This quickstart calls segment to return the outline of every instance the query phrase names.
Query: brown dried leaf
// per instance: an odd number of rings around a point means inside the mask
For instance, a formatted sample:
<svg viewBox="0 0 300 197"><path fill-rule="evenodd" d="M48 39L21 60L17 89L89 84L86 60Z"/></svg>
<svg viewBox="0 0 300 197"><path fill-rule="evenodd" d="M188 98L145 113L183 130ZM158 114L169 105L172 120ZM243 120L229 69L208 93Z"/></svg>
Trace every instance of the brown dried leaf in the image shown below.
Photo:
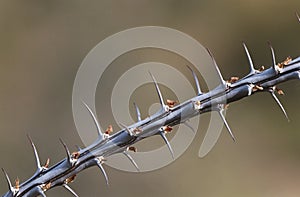
<svg viewBox="0 0 300 197"><path fill-rule="evenodd" d="M109 125L105 132L105 134L109 134L108 135L113 132L113 128L112 125Z"/></svg>

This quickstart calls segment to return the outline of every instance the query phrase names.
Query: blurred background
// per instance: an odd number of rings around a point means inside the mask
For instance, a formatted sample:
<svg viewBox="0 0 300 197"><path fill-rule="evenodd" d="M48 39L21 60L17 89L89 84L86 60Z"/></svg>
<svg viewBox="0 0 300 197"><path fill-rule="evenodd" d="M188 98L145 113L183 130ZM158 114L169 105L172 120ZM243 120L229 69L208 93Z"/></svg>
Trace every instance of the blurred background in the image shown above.
<svg viewBox="0 0 300 197"><path fill-rule="evenodd" d="M45 1L30 0L24 1L0 0L0 129L1 135L0 142L1 166L7 170L12 180L19 177L22 183L35 172L34 157L26 136L29 133L37 145L42 162L49 157L52 165L65 157L65 153L58 139L63 138L72 150L75 144L83 146L74 124L72 112L72 90L77 70L87 53L102 40L115 33L133 27L150 25L169 27L183 32L191 36L213 52L225 79L235 75L241 77L248 73L249 66L241 44L243 40L247 43L257 67L271 65L271 54L266 42L270 40L276 51L278 61L284 60L287 56L296 57L300 55L300 25L295 18L295 11L300 11L300 0L277 1L273 0L257 1L244 0L214 1L210 0L186 1L173 0L157 1L134 0L126 1L99 1L59 0ZM196 137L189 149L175 162L164 168L151 172L137 174L124 172L105 166L110 179L110 186L106 187L104 179L97 168L92 168L82 172L70 186L81 196L143 196L147 197L216 196L281 196L290 197L300 195L300 148L299 115L300 84L297 80L280 85L286 94L280 98L290 117L291 122L287 122L279 108L268 94L257 94L231 105L227 113L227 119L238 140L234 144L228 134L223 132L217 144L205 158L199 159L198 152L209 123L209 114L204 114ZM112 65L114 69L131 67L139 63L150 61L160 61L176 66L185 64L185 59L162 50L145 49L131 52L120 57ZM106 88L113 86L108 80L100 84L96 96L97 113L101 116L101 125L114 124L118 130L109 110L109 99L105 100ZM62 188L56 188L47 192L47 196L73 196ZM8 191L3 175L0 181L0 195ZM144 95L144 100L155 93L139 91L135 96ZM145 149L154 145L145 141ZM144 115L147 111L146 106L141 106Z"/></svg>

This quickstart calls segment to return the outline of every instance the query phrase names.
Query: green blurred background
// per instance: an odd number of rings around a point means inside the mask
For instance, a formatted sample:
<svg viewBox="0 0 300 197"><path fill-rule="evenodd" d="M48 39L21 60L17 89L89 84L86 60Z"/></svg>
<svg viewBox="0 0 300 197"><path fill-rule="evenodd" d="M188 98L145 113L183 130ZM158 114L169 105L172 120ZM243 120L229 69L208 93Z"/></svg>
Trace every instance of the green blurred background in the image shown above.
<svg viewBox="0 0 300 197"><path fill-rule="evenodd" d="M69 145L82 144L76 130L73 119L71 102L73 83L78 69L83 59L92 48L102 40L115 33L132 27L150 25L170 27L181 31L193 37L213 52L226 79L233 75L244 76L248 71L247 60L241 45L242 40L247 43L257 67L271 64L270 52L266 42L271 41L276 51L278 61L284 60L288 56L296 57L300 55L300 25L295 18L295 11L300 11L300 0L276 1L238 0L222 1L207 0L183 1L166 0L162 1L146 0L116 1L99 1L59 0L45 1L30 0L24 1L0 0L0 102L0 150L1 158L0 165L8 171L12 179L19 177L22 182L34 173L35 165L32 151L25 134L30 133L39 150L42 161L51 158L51 165L64 158L64 151L57 138L62 137ZM279 86L287 93L281 99L291 119L288 123L279 109L268 94L258 94L244 100L232 104L227 114L227 118L237 138L237 142L233 143L228 135L224 131L213 150L203 159L198 158L198 151L207 127L209 115L203 115L203 125L199 128L197 136L193 143L183 156L167 167L156 171L138 174L123 172L106 166L111 185L107 188L99 169L93 168L82 172L71 186L82 196L144 196L148 197L215 196L300 196L300 148L299 115L300 83L295 80ZM145 50L131 53L115 61L114 65L130 65L154 59L181 65L184 60L162 51ZM56 188L47 192L47 196L72 196L62 188ZM97 113L109 113L102 109L101 92L97 91ZM7 191L4 176L0 181L0 195ZM104 126L115 120L101 115Z"/></svg>

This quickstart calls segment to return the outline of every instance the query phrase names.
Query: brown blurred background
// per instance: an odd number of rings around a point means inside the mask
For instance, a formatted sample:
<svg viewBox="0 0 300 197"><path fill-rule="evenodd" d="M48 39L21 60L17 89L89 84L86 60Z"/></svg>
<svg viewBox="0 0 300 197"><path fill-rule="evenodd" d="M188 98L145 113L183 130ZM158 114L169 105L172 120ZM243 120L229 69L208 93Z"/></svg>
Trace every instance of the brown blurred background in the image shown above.
<svg viewBox="0 0 300 197"><path fill-rule="evenodd" d="M92 48L102 40L115 33L132 27L150 25L170 27L188 34L213 51L224 77L228 78L232 75L244 76L248 71L248 63L241 44L242 40L248 44L257 67L271 64L270 52L266 42L271 41L276 51L278 61L284 60L288 56L296 57L300 55L300 25L295 18L295 11L300 11L300 0L277 1L273 0L257 1L244 0L216 1L176 1L172 0L158 1L133 0L129 1L80 1L76 0L54 1L45 1L29 0L25 1L1 0L0 5L0 125L1 136L0 141L1 166L9 172L11 179L19 177L22 182L34 173L35 163L31 148L25 134L30 133L38 148L42 162L50 156L52 165L66 156L58 138L63 138L71 148L75 144L82 144L74 126L71 103L73 83L78 69L83 59ZM192 145L178 160L165 168L152 172L139 174L122 172L106 166L111 184L107 188L99 169L93 168L82 172L71 186L82 196L130 196L163 197L200 196L280 196L291 197L300 195L300 147L299 114L300 84L297 80L280 85L287 95L280 97L292 121L288 123L269 95L259 94L231 105L227 118L237 138L237 143L233 143L228 135L224 132L213 150L203 159L198 158L198 151L207 126L200 127L197 136ZM148 52L152 53L154 59L177 63L183 60L173 55L161 55L159 51L146 50L131 53L114 62L115 66L125 64L129 65L151 60ZM47 192L47 196L72 196L62 188L56 188ZM101 109L101 92L97 91L97 112L107 113ZM0 195L7 191L6 184L3 176L0 180ZM111 122L110 118L103 117L104 125ZM208 119L209 115L203 115L203 120Z"/></svg>

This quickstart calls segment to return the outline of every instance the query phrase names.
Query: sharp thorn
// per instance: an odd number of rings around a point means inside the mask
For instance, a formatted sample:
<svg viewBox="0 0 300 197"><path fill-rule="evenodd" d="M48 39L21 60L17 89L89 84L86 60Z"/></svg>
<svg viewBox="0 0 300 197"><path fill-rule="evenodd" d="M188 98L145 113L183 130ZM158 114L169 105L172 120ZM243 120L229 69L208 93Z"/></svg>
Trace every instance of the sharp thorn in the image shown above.
<svg viewBox="0 0 300 197"><path fill-rule="evenodd" d="M272 60L273 67L276 71L278 69L275 67L277 67L275 55L274 49L269 41L268 40L268 44L271 50Z"/></svg>
<svg viewBox="0 0 300 197"><path fill-rule="evenodd" d="M219 114L223 121L226 127L228 132L235 143L236 140L229 126L229 125L226 120L222 112L224 110L219 110L219 112L218 110Z"/></svg>
<svg viewBox="0 0 300 197"><path fill-rule="evenodd" d="M62 186L66 189L76 197L79 197L73 189L66 184L65 184Z"/></svg>
<svg viewBox="0 0 300 197"><path fill-rule="evenodd" d="M70 152L67 146L64 141L60 138L59 139L60 141L62 145L63 145L66 152L69 163L72 164L72 161Z"/></svg>
<svg viewBox="0 0 300 197"><path fill-rule="evenodd" d="M11 193L12 192L13 194L13 188L11 182L7 173L4 169L3 167L2 169L3 173L5 176L7 183L8 186Z"/></svg>
<svg viewBox="0 0 300 197"><path fill-rule="evenodd" d="M272 96L276 102L277 103L284 114L288 122L290 121L288 116L283 106L280 101L275 94L275 93L273 90L270 92Z"/></svg>
<svg viewBox="0 0 300 197"><path fill-rule="evenodd" d="M196 133L195 129L187 122L184 122L183 124L192 130L193 133Z"/></svg>
<svg viewBox="0 0 300 197"><path fill-rule="evenodd" d="M207 48L206 49L208 52L213 61L213 63L217 72L218 75L221 81L222 85L224 85L226 88L226 82L223 77L221 73L214 57L211 51Z"/></svg>
<svg viewBox="0 0 300 197"><path fill-rule="evenodd" d="M163 98L161 92L159 88L159 86L155 78L149 70L149 73L155 85L156 90L159 97L160 103L163 109L164 110L165 110L165 106Z"/></svg>
<svg viewBox="0 0 300 197"><path fill-rule="evenodd" d="M133 103L135 108L137 119L138 122L141 121L141 114L139 108L135 102Z"/></svg>
<svg viewBox="0 0 300 197"><path fill-rule="evenodd" d="M37 167L40 172L42 170L42 166L41 166L39 157L36 147L31 138L27 133L27 137L33 149L35 157Z"/></svg>
<svg viewBox="0 0 300 197"><path fill-rule="evenodd" d="M251 56L247 47L245 43L243 41L243 46L247 56L250 67L250 73L247 75L251 75L256 73L256 70L255 70L253 62Z"/></svg>
<svg viewBox="0 0 300 197"><path fill-rule="evenodd" d="M101 133L101 128L99 123L96 117L96 116L86 103L82 101L82 102L88 111L92 118L97 130L98 134L101 139L104 139L104 136L102 132Z"/></svg>
<svg viewBox="0 0 300 197"><path fill-rule="evenodd" d="M300 21L300 17L298 13L299 12L296 12L296 16L298 20L299 23Z"/></svg>
<svg viewBox="0 0 300 197"><path fill-rule="evenodd" d="M203 94L202 93L199 82L198 78L196 74L192 68L190 66L186 65L187 67L192 73L195 83L197 90L197 94L199 95Z"/></svg>
<svg viewBox="0 0 300 197"><path fill-rule="evenodd" d="M106 173L104 168L103 167L101 162L100 159L96 158L98 159L96 159L97 165L101 171L105 178L106 184L109 185L108 177Z"/></svg>
<svg viewBox="0 0 300 197"><path fill-rule="evenodd" d="M140 170L137 164L131 156L130 154L125 151L123 153L130 161L135 167L136 168L139 173L140 171Z"/></svg>
<svg viewBox="0 0 300 197"><path fill-rule="evenodd" d="M159 133L163 139L167 146L170 152L173 159L174 160L175 159L174 154L174 152L166 136L164 131L160 131L160 133Z"/></svg>

